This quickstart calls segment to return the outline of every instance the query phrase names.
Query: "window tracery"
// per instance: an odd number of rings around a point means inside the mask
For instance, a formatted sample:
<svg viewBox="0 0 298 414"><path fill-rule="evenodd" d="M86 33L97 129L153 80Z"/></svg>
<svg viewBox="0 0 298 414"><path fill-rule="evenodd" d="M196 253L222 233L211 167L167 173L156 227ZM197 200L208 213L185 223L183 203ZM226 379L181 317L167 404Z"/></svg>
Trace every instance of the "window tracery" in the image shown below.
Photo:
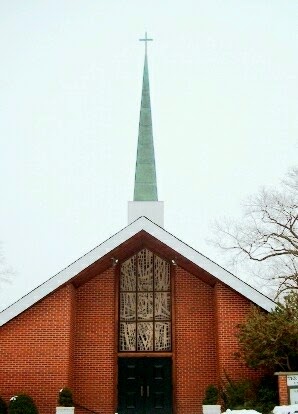
<svg viewBox="0 0 298 414"><path fill-rule="evenodd" d="M120 276L120 314L119 345L120 351L137 351L141 352L160 351L167 351L171 350L171 314L170 269L169 263L157 256L147 249L143 249L137 254L127 260L121 265Z"/></svg>

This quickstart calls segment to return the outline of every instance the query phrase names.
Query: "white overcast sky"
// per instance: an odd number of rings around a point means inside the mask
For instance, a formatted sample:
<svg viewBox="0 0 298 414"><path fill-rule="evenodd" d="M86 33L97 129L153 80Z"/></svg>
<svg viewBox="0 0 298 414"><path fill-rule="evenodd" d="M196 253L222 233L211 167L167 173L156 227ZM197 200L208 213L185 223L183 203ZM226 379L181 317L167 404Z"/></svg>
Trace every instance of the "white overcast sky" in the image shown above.
<svg viewBox="0 0 298 414"><path fill-rule="evenodd" d="M264 185L277 186L289 168L298 164L298 80L298 0L292 0L43 0L0 0L0 47L1 53L0 76L0 238L7 263L15 269L11 284L0 284L0 308L5 307L127 225L127 201L132 199L144 52L144 45L137 40L146 32L155 40L149 44L149 68L159 199L165 201L165 228L200 252L221 263L222 259L207 242L212 221L225 215L236 217L241 212L241 201Z"/></svg>

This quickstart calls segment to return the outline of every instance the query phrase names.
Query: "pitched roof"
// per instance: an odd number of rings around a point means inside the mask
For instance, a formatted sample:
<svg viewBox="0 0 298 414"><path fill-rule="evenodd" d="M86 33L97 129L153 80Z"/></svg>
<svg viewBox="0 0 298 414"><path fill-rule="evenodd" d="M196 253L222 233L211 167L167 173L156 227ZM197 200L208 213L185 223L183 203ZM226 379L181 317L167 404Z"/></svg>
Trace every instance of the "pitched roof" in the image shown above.
<svg viewBox="0 0 298 414"><path fill-rule="evenodd" d="M0 313L0 327L63 285L73 280L76 276L87 268L117 249L122 245L142 232L147 234L165 246L173 252L177 253L179 266L179 258L184 259L193 265L203 270L213 277L235 290L255 304L268 311L272 310L275 306L275 302L212 261L145 217L141 217L111 237L95 248L61 271L36 288Z"/></svg>

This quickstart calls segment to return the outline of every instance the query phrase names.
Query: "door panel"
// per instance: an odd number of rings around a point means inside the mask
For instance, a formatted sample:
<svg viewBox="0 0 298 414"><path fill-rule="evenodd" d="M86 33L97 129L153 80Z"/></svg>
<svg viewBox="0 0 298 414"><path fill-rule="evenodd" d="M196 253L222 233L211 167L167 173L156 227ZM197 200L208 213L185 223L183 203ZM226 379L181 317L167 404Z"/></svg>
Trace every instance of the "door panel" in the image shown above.
<svg viewBox="0 0 298 414"><path fill-rule="evenodd" d="M151 397L147 399L147 413L152 413L159 412L163 414L166 413L170 413L169 406L171 409L171 359L167 358L152 358L147 368L148 375L147 376L147 386L149 393L149 397Z"/></svg>
<svg viewBox="0 0 298 414"><path fill-rule="evenodd" d="M153 414L157 413L164 414L172 414L172 395L171 372L171 358L119 358L118 387L118 414Z"/></svg>
<svg viewBox="0 0 298 414"><path fill-rule="evenodd" d="M119 408L117 412L125 414L142 412L143 407L142 396L143 392L142 383L140 380L140 368L137 360L133 358L120 358L118 364L119 368L118 379L118 404L121 408L121 412Z"/></svg>

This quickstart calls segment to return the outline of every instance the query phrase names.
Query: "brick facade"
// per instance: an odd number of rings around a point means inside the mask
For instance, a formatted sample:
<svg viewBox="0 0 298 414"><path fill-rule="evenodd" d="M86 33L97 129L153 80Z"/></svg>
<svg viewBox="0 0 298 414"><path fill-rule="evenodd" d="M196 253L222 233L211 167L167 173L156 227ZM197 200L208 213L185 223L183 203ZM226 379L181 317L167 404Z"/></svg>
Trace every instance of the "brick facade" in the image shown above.
<svg viewBox="0 0 298 414"><path fill-rule="evenodd" d="M216 371L216 345L215 322L213 299L213 289L194 276L178 267L175 276L175 340L176 390L176 400L177 412L182 414L188 412L193 413L197 412L202 403L205 387L211 383L217 382Z"/></svg>
<svg viewBox="0 0 298 414"><path fill-rule="evenodd" d="M74 394L75 399L80 405L97 412L108 413L115 413L115 400L116 378L115 353L115 280L114 269L110 269L102 274L97 276L77 290L75 341L74 364Z"/></svg>
<svg viewBox="0 0 298 414"><path fill-rule="evenodd" d="M288 405L289 403L289 399L287 381L287 376L282 374L280 375L278 375L278 382L279 400L279 404L282 405Z"/></svg>
<svg viewBox="0 0 298 414"><path fill-rule="evenodd" d="M237 328L237 324L244 322L251 306L251 302L233 290L218 281L214 288L214 298L216 318L217 344L218 372L220 378L224 378L226 373L234 380L245 378L256 379L260 377L260 372L255 370L249 369L245 365L235 358L235 354L238 350L238 344L236 336Z"/></svg>
<svg viewBox="0 0 298 414"><path fill-rule="evenodd" d="M0 328L0 393L8 401L11 396L21 392L27 393L33 397L37 405L43 413L52 413L56 404L59 389L66 384L71 384L71 366L73 347L74 315L74 307L75 293L71 284L63 287Z"/></svg>
<svg viewBox="0 0 298 414"><path fill-rule="evenodd" d="M34 398L41 414L54 413L58 391L63 386L73 387L75 402L81 406L100 414L112 414L116 412L117 404L117 267L111 267L107 270L94 275L85 282L75 287L72 283L62 287L0 328L0 394L8 401L11 396L20 392L26 392ZM176 266L173 271L173 365L174 405L177 414L194 413L200 412L205 389L210 383L216 384L225 371L235 379L247 377L254 378L257 374L241 365L234 357L237 347L235 333L236 325L243 320L250 307L250 301L230 288L219 282L213 286L202 278ZM75 411L84 414L88 412L82 408Z"/></svg>

